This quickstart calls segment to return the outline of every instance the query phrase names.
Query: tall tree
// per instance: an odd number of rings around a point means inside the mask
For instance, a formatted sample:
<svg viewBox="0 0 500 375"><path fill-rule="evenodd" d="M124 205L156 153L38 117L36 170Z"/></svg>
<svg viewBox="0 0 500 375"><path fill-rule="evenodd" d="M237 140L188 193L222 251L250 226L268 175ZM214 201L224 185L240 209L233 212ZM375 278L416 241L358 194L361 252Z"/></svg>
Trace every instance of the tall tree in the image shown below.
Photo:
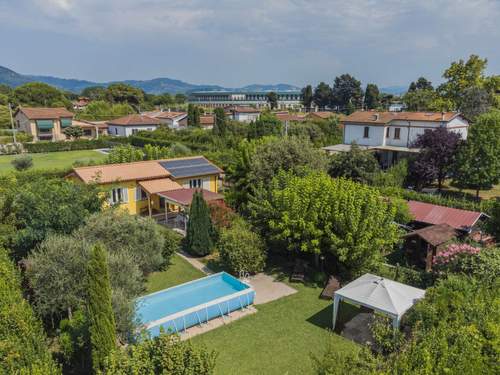
<svg viewBox="0 0 500 375"><path fill-rule="evenodd" d="M325 173L312 173L302 177L287 175L283 181L275 180L272 185L270 198L262 203L262 210L269 219L265 221L270 233L269 238L277 241L289 251L311 253L317 255L324 253L332 253L344 273L350 277L357 275L365 271L381 258L383 250L391 249L398 239L398 231L394 222L395 209L382 198L376 189L344 179L333 179Z"/></svg>
<svg viewBox="0 0 500 375"><path fill-rule="evenodd" d="M276 92L270 91L266 96L268 104L269 103L271 110L276 109L278 105L278 94L277 96Z"/></svg>
<svg viewBox="0 0 500 375"><path fill-rule="evenodd" d="M349 106L354 109L360 108L362 104L363 91L361 87L361 82L356 79L352 76L348 74L343 74L335 78L332 91L333 104L338 106L341 110L345 110Z"/></svg>
<svg viewBox="0 0 500 375"><path fill-rule="evenodd" d="M480 115L489 111L492 106L494 99L491 93L484 88L473 86L465 90L462 98L462 102L460 108L461 113L468 119L473 122Z"/></svg>
<svg viewBox="0 0 500 375"><path fill-rule="evenodd" d="M82 89L81 96L86 97L92 100L104 100L106 96L106 88L102 86L93 86Z"/></svg>
<svg viewBox="0 0 500 375"><path fill-rule="evenodd" d="M302 88L301 92L302 98L302 103L306 109L306 110L310 110L312 106L313 100L313 90L311 85L307 85L306 87Z"/></svg>
<svg viewBox="0 0 500 375"><path fill-rule="evenodd" d="M13 99L14 103L27 106L44 107L71 107L71 102L66 97L63 92L54 87L44 83L38 82L33 82L31 83L27 83L17 87L13 92Z"/></svg>
<svg viewBox="0 0 500 375"><path fill-rule="evenodd" d="M444 128L437 128L419 135L413 145L413 147L421 148L415 160L411 163L410 170L411 177L415 180L417 185L421 185L432 182L434 180L438 180L438 189L441 190L443 181L453 165L457 149L461 138L459 134Z"/></svg>
<svg viewBox="0 0 500 375"><path fill-rule="evenodd" d="M217 107L214 111L214 126L212 132L216 135L223 137L226 135L227 127L227 119L223 108Z"/></svg>
<svg viewBox="0 0 500 375"><path fill-rule="evenodd" d="M379 107L380 105L380 93L377 85L375 84L367 84L366 90L365 91L364 104L366 109L375 109Z"/></svg>
<svg viewBox="0 0 500 375"><path fill-rule="evenodd" d="M314 103L319 107L323 109L330 106L332 101L332 90L330 86L324 82L320 82L316 88L315 88L313 96Z"/></svg>
<svg viewBox="0 0 500 375"><path fill-rule="evenodd" d="M416 82L412 82L410 85L409 91L422 90L434 90L433 86L431 81L428 80L424 77L419 77L417 81Z"/></svg>
<svg viewBox="0 0 500 375"><path fill-rule="evenodd" d="M192 104L188 104L188 126L200 127L200 117L201 111L198 107L198 106Z"/></svg>
<svg viewBox="0 0 500 375"><path fill-rule="evenodd" d="M21 286L21 279L17 269L11 261L5 249L0 248L0 372L4 374L45 374L50 375L61 374L60 370L53 361L46 342L46 337L41 323L29 304L23 297Z"/></svg>
<svg viewBox="0 0 500 375"><path fill-rule="evenodd" d="M210 216L210 211L201 191L193 193L193 196L189 212L189 217L186 234L186 246L188 251L193 254L203 256L210 254L213 249L213 240L214 230Z"/></svg>
<svg viewBox="0 0 500 375"><path fill-rule="evenodd" d="M457 62L453 62L449 68L445 70L443 76L447 81L441 85L440 85L438 89L442 96L453 101L456 105L457 108L460 108L465 90L471 87L483 85L484 74L487 64L487 59L482 59L476 55L471 55L467 61L461 59Z"/></svg>
<svg viewBox="0 0 500 375"><path fill-rule="evenodd" d="M114 316L111 301L111 290L106 250L100 245L95 245L92 249L88 266L88 312L91 350L92 366L95 373L99 373L104 367L106 359L113 351L116 346L116 333Z"/></svg>
<svg viewBox="0 0 500 375"><path fill-rule="evenodd" d="M138 111L140 104L144 102L145 96L144 92L140 89L134 87L123 83L116 83L109 85L106 89L106 99L112 103L124 103L128 104L132 106Z"/></svg>
<svg viewBox="0 0 500 375"><path fill-rule="evenodd" d="M478 117L476 121L469 129L469 134L466 142L460 148L457 157L454 173L454 180L457 185L464 188L468 188L476 190L476 196L479 196L479 190L491 189L491 187L499 181L500 177L500 111L495 110Z"/></svg>

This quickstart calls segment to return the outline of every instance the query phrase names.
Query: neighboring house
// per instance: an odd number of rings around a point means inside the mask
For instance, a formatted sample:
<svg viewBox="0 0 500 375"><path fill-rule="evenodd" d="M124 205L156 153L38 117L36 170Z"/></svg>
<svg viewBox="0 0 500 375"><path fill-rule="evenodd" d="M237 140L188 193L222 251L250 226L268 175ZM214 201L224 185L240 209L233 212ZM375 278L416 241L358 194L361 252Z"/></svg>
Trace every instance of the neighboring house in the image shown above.
<svg viewBox="0 0 500 375"><path fill-rule="evenodd" d="M83 128L83 134L82 138L87 139L98 139L102 136L108 135L108 124L104 121L95 121L77 120L73 120L73 126L77 126Z"/></svg>
<svg viewBox="0 0 500 375"><path fill-rule="evenodd" d="M215 116L212 114L208 114L204 115L200 115L200 125L203 129L207 129L208 130L213 128L215 121Z"/></svg>
<svg viewBox="0 0 500 375"><path fill-rule="evenodd" d="M259 118L260 114L260 110L249 106L235 106L231 107L225 108L225 111L231 119L236 121L249 123L250 122L255 121Z"/></svg>
<svg viewBox="0 0 500 375"><path fill-rule="evenodd" d="M74 114L65 108L42 108L20 107L15 113L14 117L17 128L21 131L23 131L33 136L33 142L42 141L61 141L67 139L66 135L63 132L65 128L72 126Z"/></svg>
<svg viewBox="0 0 500 375"><path fill-rule="evenodd" d="M479 242L485 241L486 244L489 239L485 237L479 227L479 223L486 216L480 212L471 211L452 208L416 201L409 201L408 205L410 213L413 217L413 221L410 225L414 230L403 236L405 252L408 258L412 263L429 271L431 270L434 258L438 253L444 250L451 241L468 237L473 238L479 238Z"/></svg>
<svg viewBox="0 0 500 375"><path fill-rule="evenodd" d="M337 113L336 112L326 111L318 111L316 112L311 112L307 114L307 117L312 120L316 119L319 120L326 120L331 118L332 117L337 116L341 117L342 120L345 116Z"/></svg>
<svg viewBox="0 0 500 375"><path fill-rule="evenodd" d="M161 123L159 119L151 117L146 115L140 114L132 114L113 120L107 121L109 135L127 137L135 134L140 131L151 131L155 130L159 127Z"/></svg>
<svg viewBox="0 0 500 375"><path fill-rule="evenodd" d="M469 123L460 113L454 112L389 112L367 111L358 111L342 119L341 124L344 128L343 145L328 146L324 148L327 152L333 153L345 150L345 145L350 145L354 142L369 149L374 151L382 167L387 168L402 158L407 156L411 153L420 152L413 145L419 135L431 130L442 127L459 134L463 140L467 138Z"/></svg>
<svg viewBox="0 0 500 375"><path fill-rule="evenodd" d="M172 129L178 129L187 127L187 112L176 112L168 110L166 111L158 111L146 112L142 114L159 120L160 123L166 125Z"/></svg>
<svg viewBox="0 0 500 375"><path fill-rule="evenodd" d="M192 196L195 191L202 191L206 201L222 200L223 196L218 193L219 178L223 171L202 156L189 157L172 159L92 166L75 168L68 177L87 184L96 183L109 189L108 204L113 205L118 205L132 214L149 215L167 223L171 223L180 217L183 225L185 224L185 214L191 202Z"/></svg>
<svg viewBox="0 0 500 375"><path fill-rule="evenodd" d="M77 100L72 103L73 105L73 109L76 110L82 110L86 108L87 106L91 101L89 98L85 97L79 97L78 100Z"/></svg>
<svg viewBox="0 0 500 375"><path fill-rule="evenodd" d="M202 91L200 92L193 92L189 95L188 102L194 104L207 107L225 107L233 105L240 106L254 106L257 108L268 108L270 107L267 96L268 92L246 92L224 91ZM296 108L302 108L302 96L300 91L276 91L278 101L277 106L278 109Z"/></svg>
<svg viewBox="0 0 500 375"><path fill-rule="evenodd" d="M274 113L278 120L279 120L283 123L290 122L302 122L306 120L308 118L303 114L291 114L288 112L278 112Z"/></svg>
<svg viewBox="0 0 500 375"><path fill-rule="evenodd" d="M399 112L403 111L407 108L405 104L403 103L397 102L399 103L391 103L389 106L388 110L391 112Z"/></svg>

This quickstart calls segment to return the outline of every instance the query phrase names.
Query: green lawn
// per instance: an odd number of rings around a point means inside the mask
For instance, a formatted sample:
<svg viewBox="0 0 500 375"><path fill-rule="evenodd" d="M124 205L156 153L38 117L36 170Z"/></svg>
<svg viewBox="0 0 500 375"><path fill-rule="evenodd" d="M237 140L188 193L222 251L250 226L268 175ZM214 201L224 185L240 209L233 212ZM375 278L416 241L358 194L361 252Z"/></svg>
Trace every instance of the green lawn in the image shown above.
<svg viewBox="0 0 500 375"><path fill-rule="evenodd" d="M31 156L33 160L33 169L59 169L70 168L75 161L89 162L91 160L99 162L104 161L106 155L93 150L80 150L78 151L66 151L60 152L40 153L26 154ZM19 155L2 155L0 158L0 174L4 174L15 169L10 162Z"/></svg>
<svg viewBox="0 0 500 375"><path fill-rule="evenodd" d="M150 293L183 283L206 276L203 272L193 267L185 260L175 253L171 259L171 263L166 271L156 272L153 273L148 276L146 293Z"/></svg>
<svg viewBox="0 0 500 375"><path fill-rule="evenodd" d="M218 354L216 365L216 374L267 374L313 374L314 370L312 366L311 353L322 354L326 347L328 340L333 340L340 351L359 350L359 346L335 334L331 335L328 329L331 325L332 311L332 302L319 299L320 287L294 283L290 285L299 291L295 294L257 307L258 312L219 328L193 338L193 344L201 344L210 350L215 350ZM147 294L204 276L202 272L196 269L178 255L174 255L170 266L166 271L154 273L148 277ZM347 317L352 317L357 309L343 303L339 309L338 326L342 326ZM286 282L284 274L280 274L276 269L271 269L272 274L278 273L279 279Z"/></svg>

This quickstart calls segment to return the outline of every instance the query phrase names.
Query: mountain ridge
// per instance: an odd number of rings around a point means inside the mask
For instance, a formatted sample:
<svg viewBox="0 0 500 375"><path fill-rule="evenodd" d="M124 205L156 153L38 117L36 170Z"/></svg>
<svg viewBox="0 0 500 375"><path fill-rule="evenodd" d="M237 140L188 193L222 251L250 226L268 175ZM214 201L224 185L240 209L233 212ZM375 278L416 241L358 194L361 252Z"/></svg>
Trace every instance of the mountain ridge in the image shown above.
<svg viewBox="0 0 500 375"><path fill-rule="evenodd" d="M220 90L229 91L269 91L278 90L282 91L299 90L301 88L291 85L282 83L276 84L252 84L237 88L228 88L217 85L203 84L193 84L180 80L162 77L148 80L129 80L102 82L96 82L92 81L68 78L62 78L51 76L21 74L0 65L0 84L5 84L11 87L16 87L23 84L31 82L42 82L61 89L75 93L79 93L87 87L96 86L101 86L105 87L114 83L125 83L141 89L147 93L152 94L171 93L169 94L186 93L194 91L216 91Z"/></svg>

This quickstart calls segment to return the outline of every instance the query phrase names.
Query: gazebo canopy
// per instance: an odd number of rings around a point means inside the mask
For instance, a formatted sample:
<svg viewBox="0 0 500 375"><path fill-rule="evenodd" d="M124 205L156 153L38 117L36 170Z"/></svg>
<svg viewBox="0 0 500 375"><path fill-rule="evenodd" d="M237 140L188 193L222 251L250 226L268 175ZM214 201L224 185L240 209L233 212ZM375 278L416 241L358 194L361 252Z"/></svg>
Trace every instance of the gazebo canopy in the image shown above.
<svg viewBox="0 0 500 375"><path fill-rule="evenodd" d="M395 328L399 327L400 320L403 314L414 305L417 301L425 296L425 290L416 288L371 274L366 274L348 284L334 293L333 320L333 329L335 326L339 303L342 300L367 307L393 318L393 325Z"/></svg>

